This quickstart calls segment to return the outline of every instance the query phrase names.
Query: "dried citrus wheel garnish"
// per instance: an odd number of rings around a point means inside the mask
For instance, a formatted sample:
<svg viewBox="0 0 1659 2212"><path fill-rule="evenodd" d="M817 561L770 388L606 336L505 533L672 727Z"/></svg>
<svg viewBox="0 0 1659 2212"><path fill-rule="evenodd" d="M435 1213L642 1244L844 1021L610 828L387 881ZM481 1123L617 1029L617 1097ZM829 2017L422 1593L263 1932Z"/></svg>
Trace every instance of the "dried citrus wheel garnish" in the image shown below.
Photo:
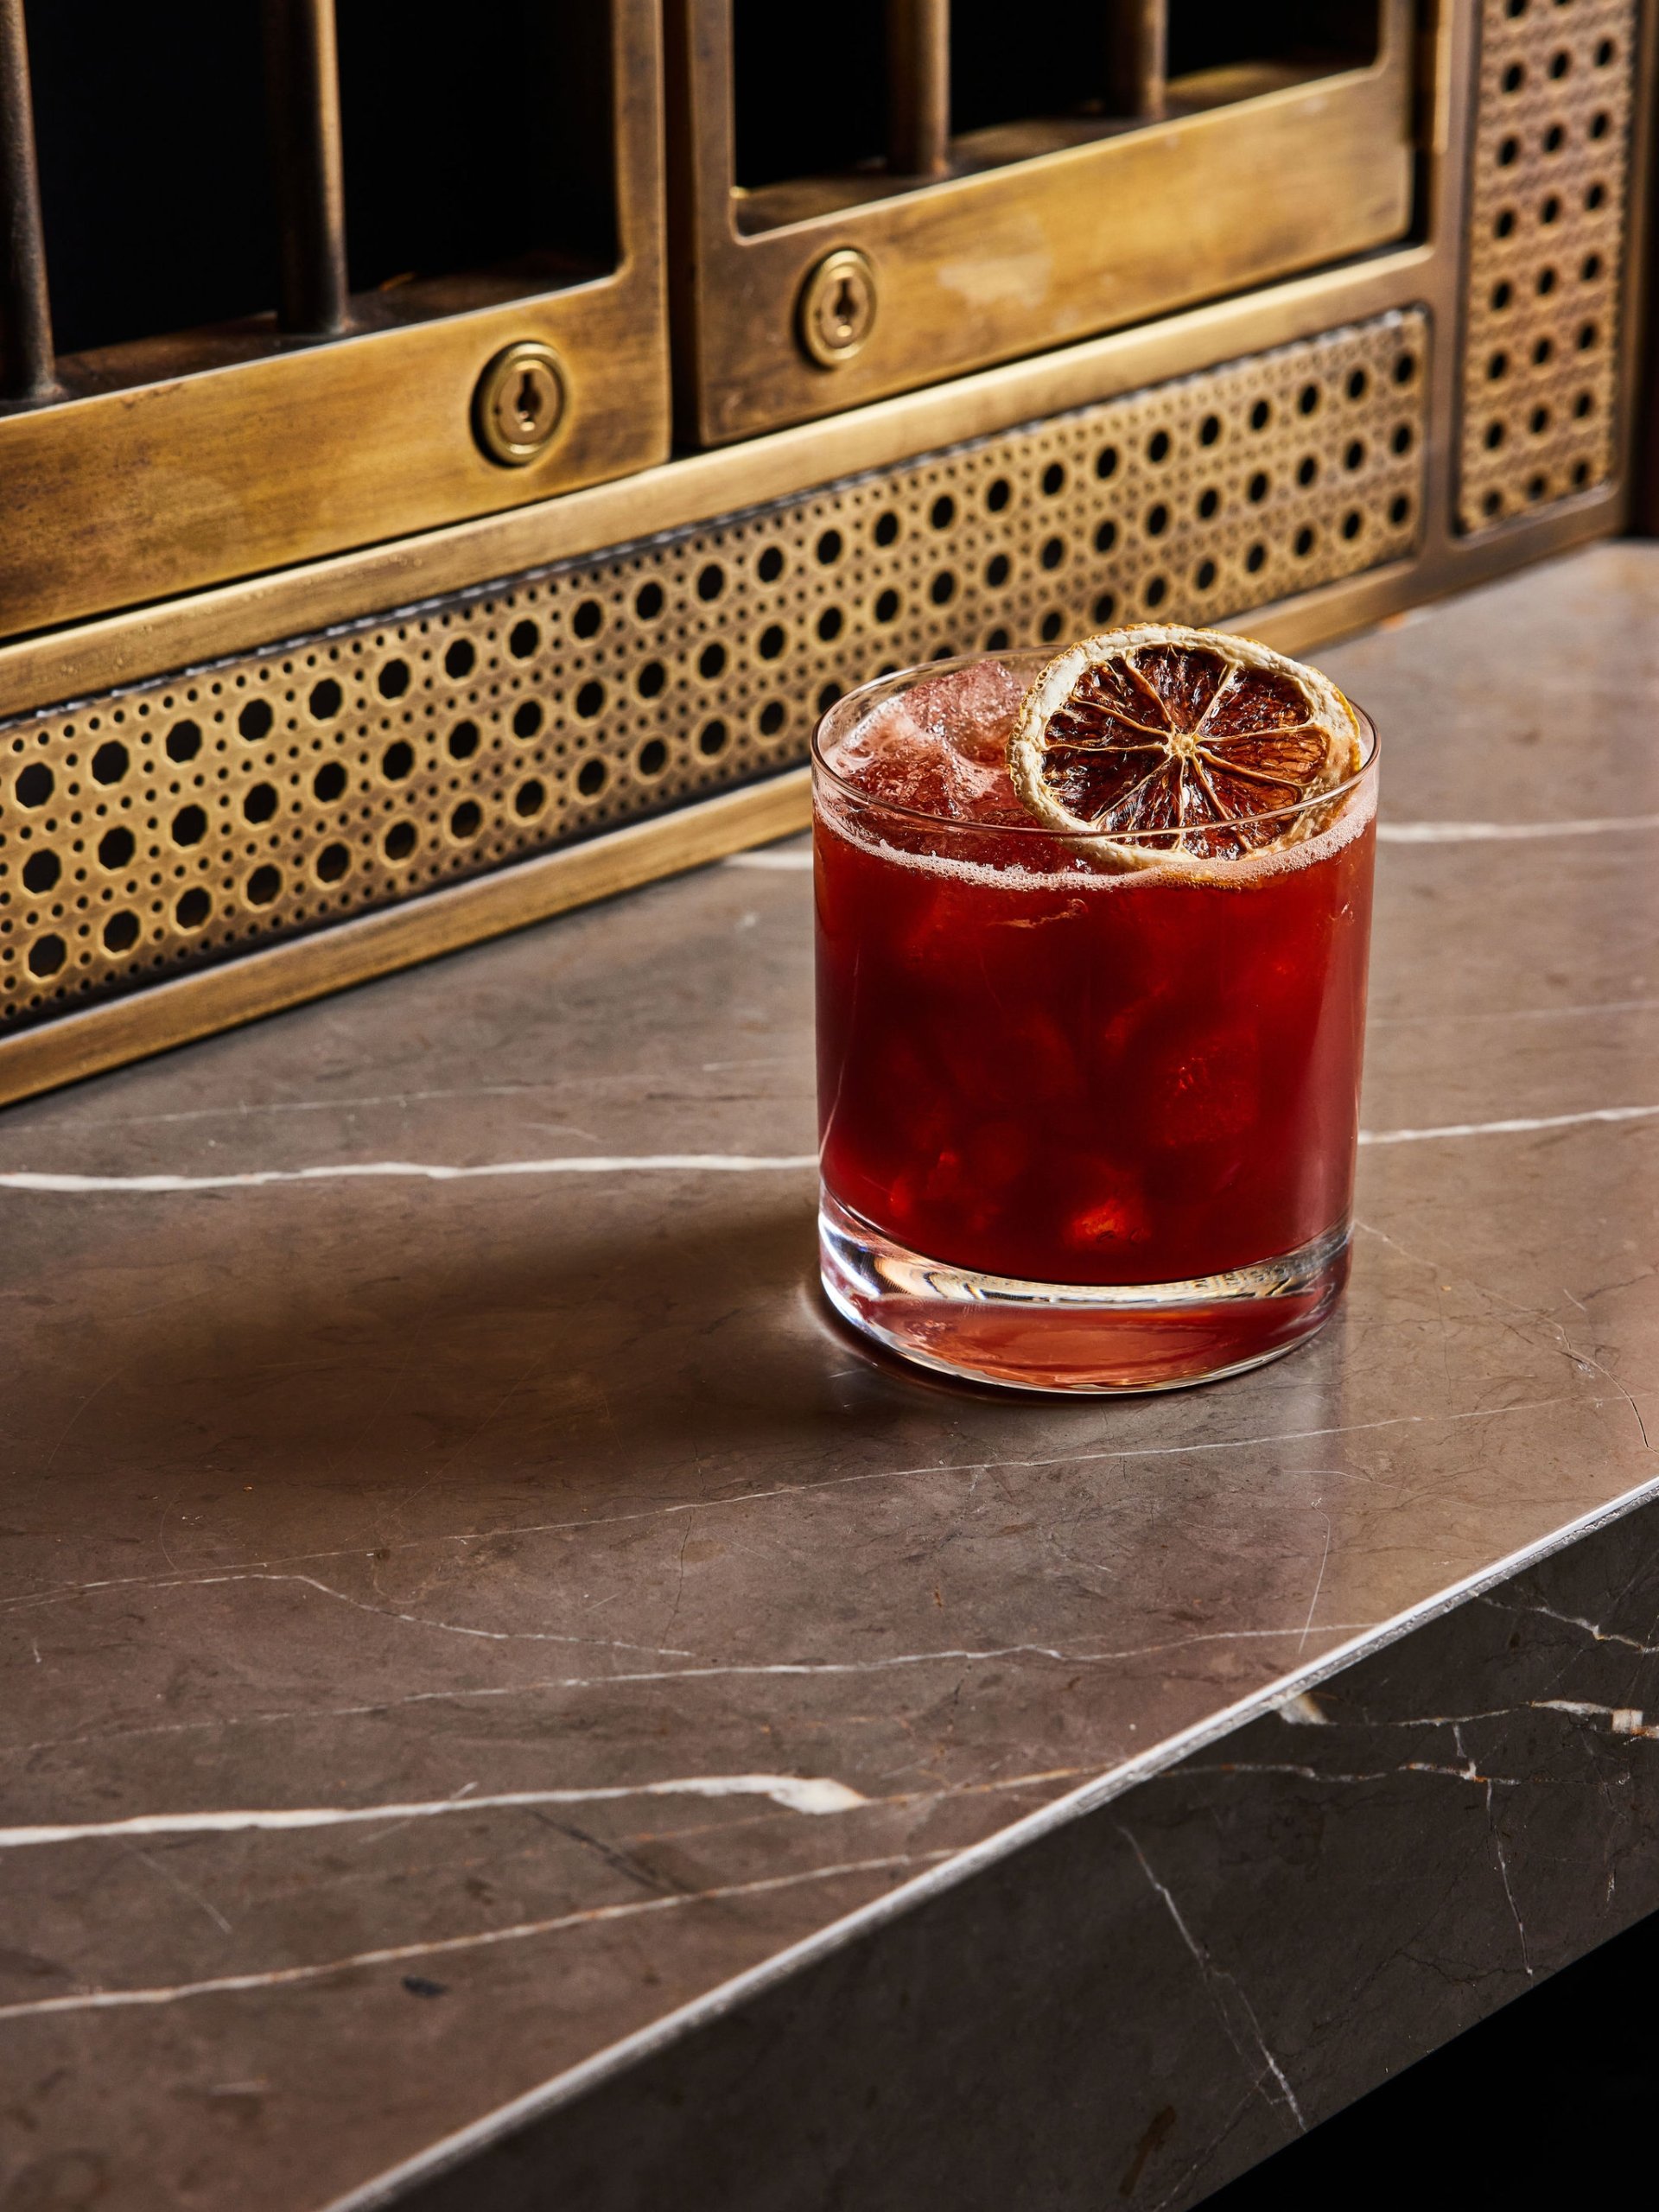
<svg viewBox="0 0 1659 2212"><path fill-rule="evenodd" d="M1009 772L1027 810L1058 830L1097 835L1109 855L1127 867L1233 859L1296 843L1327 823L1331 810L1308 805L1356 773L1363 760L1358 719L1344 695L1324 676L1244 637L1176 626L1141 625L1105 632L1074 645L1049 664L1025 698L1009 740Z"/></svg>

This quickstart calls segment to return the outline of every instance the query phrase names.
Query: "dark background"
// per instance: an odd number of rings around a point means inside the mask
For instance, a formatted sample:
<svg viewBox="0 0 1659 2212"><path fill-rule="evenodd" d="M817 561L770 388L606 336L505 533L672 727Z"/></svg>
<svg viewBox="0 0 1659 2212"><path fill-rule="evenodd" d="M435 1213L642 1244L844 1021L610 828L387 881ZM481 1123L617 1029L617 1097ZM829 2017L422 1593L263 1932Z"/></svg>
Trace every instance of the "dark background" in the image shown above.
<svg viewBox="0 0 1659 2212"><path fill-rule="evenodd" d="M1637 2204L1654 2202L1655 2183L1625 2179L1649 2170L1651 2152L1645 2137L1659 2092L1659 1914L1604 1945L1334 2117L1204 2202L1206 2212L1320 2212L1357 2202L1573 2207L1622 2199Z"/></svg>

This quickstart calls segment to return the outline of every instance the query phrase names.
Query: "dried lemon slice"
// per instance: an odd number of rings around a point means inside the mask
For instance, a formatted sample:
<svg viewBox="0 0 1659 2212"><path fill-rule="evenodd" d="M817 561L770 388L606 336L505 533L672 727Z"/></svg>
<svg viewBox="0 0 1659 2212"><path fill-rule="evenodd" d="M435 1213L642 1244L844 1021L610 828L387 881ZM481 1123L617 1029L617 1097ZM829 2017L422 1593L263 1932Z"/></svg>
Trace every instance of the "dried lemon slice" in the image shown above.
<svg viewBox="0 0 1659 2212"><path fill-rule="evenodd" d="M1245 637L1178 626L1143 625L1103 632L1070 647L1046 667L1025 699L1009 739L1009 772L1027 809L1055 829L1097 836L1103 850L1124 867L1232 859L1295 843L1325 825L1331 810L1306 804L1344 783L1363 762L1359 723L1353 708L1329 678Z"/></svg>

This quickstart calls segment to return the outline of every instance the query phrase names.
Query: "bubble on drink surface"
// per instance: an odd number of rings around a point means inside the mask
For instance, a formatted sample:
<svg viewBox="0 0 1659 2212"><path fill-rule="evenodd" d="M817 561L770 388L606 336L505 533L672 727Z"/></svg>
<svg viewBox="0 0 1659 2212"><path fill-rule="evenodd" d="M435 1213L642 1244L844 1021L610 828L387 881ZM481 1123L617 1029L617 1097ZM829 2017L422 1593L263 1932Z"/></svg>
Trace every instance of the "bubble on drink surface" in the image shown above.
<svg viewBox="0 0 1659 2212"><path fill-rule="evenodd" d="M1013 786L1007 764L1007 741L1025 689L1000 662L988 660L918 682L874 708L836 745L830 763L839 775L873 798L957 821L1028 825L1032 817Z"/></svg>

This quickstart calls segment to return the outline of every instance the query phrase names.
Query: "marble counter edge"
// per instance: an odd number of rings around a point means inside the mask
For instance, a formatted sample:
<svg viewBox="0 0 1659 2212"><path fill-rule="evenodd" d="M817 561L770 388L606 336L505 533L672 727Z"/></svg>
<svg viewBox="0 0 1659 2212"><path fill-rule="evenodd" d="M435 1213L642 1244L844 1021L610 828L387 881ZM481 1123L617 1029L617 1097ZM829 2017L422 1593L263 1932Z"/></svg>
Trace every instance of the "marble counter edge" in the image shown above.
<svg viewBox="0 0 1659 2212"><path fill-rule="evenodd" d="M318 2212L381 2212L411 2190L454 2171L519 2128L605 2083L808 1967L1120 1796L1426 1626L1659 1499L1659 1476L1618 1496L1372 1627L1354 1632L1205 1719L1192 1724L851 1911L512 2100L318 2208Z"/></svg>

